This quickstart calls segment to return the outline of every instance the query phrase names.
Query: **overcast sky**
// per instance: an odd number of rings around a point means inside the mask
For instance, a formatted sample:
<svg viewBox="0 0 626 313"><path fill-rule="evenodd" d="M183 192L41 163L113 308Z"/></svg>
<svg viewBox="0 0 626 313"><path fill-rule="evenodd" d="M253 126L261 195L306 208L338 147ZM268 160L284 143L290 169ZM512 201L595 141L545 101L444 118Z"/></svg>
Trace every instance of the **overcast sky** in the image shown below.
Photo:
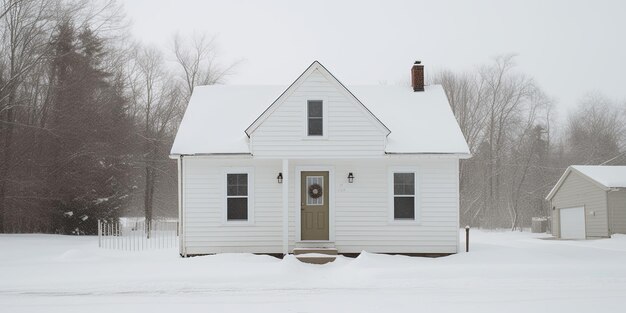
<svg viewBox="0 0 626 313"><path fill-rule="evenodd" d="M345 84L408 83L410 66L415 59L423 60L427 74L440 69L469 70L498 54L517 53L519 69L536 79L546 92L557 100L561 116L588 91L599 91L614 99L626 99L626 1L356 1L255 1L125 0L126 12L132 20L132 32L144 42L166 46L174 33L189 34L202 31L217 36L220 56L225 63L243 60L227 84L289 84L314 60L319 60Z"/></svg>

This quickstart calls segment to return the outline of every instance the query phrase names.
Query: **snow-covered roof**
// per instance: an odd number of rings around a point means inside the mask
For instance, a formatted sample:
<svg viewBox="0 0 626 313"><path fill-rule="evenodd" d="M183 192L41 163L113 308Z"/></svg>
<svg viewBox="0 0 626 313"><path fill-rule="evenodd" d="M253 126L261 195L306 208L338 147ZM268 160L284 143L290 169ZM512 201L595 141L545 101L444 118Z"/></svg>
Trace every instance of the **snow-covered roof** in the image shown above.
<svg viewBox="0 0 626 313"><path fill-rule="evenodd" d="M469 148L451 109L446 95L441 85L425 86L424 92L414 92L410 86L353 86L347 88L392 131L387 138L386 153L425 153L470 154Z"/></svg>
<svg viewBox="0 0 626 313"><path fill-rule="evenodd" d="M607 190L611 188L626 188L626 166L600 166L578 165L573 165L568 167L564 173L549 193L545 199L549 200L552 198L563 183L570 172L577 172L597 185L601 188Z"/></svg>
<svg viewBox="0 0 626 313"><path fill-rule="evenodd" d="M626 166L589 166L573 165L572 168L578 171L584 175L590 178L604 186L608 188L621 188L626 187Z"/></svg>
<svg viewBox="0 0 626 313"><path fill-rule="evenodd" d="M391 131L387 138L386 153L427 154L457 154L469 156L469 149L450 107L442 86L426 86L424 92L415 92L408 86L369 85L345 87ZM233 154L250 153L249 140L245 131L282 93L288 86L259 85L255 86L233 85L196 86L191 98L171 150L171 155L214 154Z"/></svg>
<svg viewBox="0 0 626 313"><path fill-rule="evenodd" d="M254 86L212 85L195 87L181 123L171 150L171 155L206 154L227 154L250 153L247 136L245 130L281 93L287 87L281 86Z"/></svg>

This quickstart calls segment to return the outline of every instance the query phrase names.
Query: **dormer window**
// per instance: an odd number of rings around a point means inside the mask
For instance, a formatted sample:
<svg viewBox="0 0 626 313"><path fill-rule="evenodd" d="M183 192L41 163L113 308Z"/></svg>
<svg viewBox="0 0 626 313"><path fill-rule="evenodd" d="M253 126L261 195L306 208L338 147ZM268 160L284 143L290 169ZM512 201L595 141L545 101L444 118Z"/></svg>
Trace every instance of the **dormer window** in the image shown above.
<svg viewBox="0 0 626 313"><path fill-rule="evenodd" d="M323 136L323 101L319 100L309 100L307 104L307 132L308 136Z"/></svg>

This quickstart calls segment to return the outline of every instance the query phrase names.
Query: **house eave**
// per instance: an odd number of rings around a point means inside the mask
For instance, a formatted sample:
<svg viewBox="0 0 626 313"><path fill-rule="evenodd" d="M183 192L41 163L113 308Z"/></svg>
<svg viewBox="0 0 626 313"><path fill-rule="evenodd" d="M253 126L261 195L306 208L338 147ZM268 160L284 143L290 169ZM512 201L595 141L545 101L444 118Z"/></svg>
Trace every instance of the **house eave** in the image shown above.
<svg viewBox="0 0 626 313"><path fill-rule="evenodd" d="M394 157L425 157L448 158L452 158L467 159L472 157L472 155L468 153L458 152L459 153L436 152L385 152L383 155L366 157L369 158ZM185 154L170 154L169 159L177 159L182 156L210 157L254 157L254 155L250 153L189 153ZM271 157L255 157L261 159L309 159L312 157L292 156L279 157L273 156ZM323 157L317 156L313 158L319 159L321 158L326 159L335 159L354 158L356 157L347 155L343 157Z"/></svg>
<svg viewBox="0 0 626 313"><path fill-rule="evenodd" d="M393 156L421 156L444 157L450 157L464 159L468 159L472 157L472 153L458 152L385 152L386 155Z"/></svg>
<svg viewBox="0 0 626 313"><path fill-rule="evenodd" d="M168 155L170 159L177 159L181 157L182 156L199 156L214 157L235 156L251 157L252 155L251 153L247 153L244 152L240 153L190 153L178 154L176 153Z"/></svg>

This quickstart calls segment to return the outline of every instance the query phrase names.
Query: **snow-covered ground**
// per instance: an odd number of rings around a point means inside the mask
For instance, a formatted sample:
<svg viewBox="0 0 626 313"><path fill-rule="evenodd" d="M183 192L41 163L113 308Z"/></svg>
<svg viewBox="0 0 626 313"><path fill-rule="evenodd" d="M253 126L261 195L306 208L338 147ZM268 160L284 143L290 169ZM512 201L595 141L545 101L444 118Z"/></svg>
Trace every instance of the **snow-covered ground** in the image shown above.
<svg viewBox="0 0 626 313"><path fill-rule="evenodd" d="M617 235L610 239L579 241L559 241L538 239L547 236L516 232L490 232L472 231L471 252L436 259L381 255L365 253L355 259L341 257L336 262L325 265L302 264L291 256L281 260L268 256L226 254L183 259L173 250L127 252L97 249L97 238L47 235L0 235L0 312L259 312L548 312L626 312L626 235Z"/></svg>

